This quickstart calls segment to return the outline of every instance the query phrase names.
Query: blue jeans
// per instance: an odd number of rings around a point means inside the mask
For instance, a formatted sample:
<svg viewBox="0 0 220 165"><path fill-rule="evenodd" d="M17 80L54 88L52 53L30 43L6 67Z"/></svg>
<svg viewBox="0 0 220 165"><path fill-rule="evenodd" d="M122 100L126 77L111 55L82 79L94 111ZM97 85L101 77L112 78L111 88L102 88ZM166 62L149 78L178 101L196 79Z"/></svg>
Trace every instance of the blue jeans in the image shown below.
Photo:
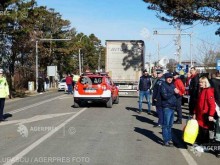
<svg viewBox="0 0 220 165"><path fill-rule="evenodd" d="M156 111L158 115L158 124L161 125L163 124L163 109L161 107L157 107L156 105Z"/></svg>
<svg viewBox="0 0 220 165"><path fill-rule="evenodd" d="M68 94L73 94L73 92L72 89L73 91L72 85L73 84L67 84L68 88Z"/></svg>
<svg viewBox="0 0 220 165"><path fill-rule="evenodd" d="M162 134L164 142L165 143L166 143L172 140L172 129L174 117L174 110L169 108L164 108L163 111L163 121L162 130Z"/></svg>
<svg viewBox="0 0 220 165"><path fill-rule="evenodd" d="M146 91L139 91L139 110L141 113L142 109L142 104L144 96L145 97L147 101L148 105L148 112L151 112L151 108L150 97L150 90Z"/></svg>

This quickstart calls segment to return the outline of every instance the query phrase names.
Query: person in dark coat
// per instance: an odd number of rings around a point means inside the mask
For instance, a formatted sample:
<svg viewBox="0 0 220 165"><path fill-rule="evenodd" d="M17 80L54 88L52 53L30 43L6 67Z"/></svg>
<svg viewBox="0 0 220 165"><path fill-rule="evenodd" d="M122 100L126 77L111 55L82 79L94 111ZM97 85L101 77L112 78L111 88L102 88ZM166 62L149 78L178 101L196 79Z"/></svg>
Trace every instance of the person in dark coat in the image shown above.
<svg viewBox="0 0 220 165"><path fill-rule="evenodd" d="M212 77L211 82L210 81L212 87L214 88L214 95L216 106L220 107L220 73L218 72L215 77ZM215 141L215 145L216 145L220 148L220 137L219 139L220 135L219 137L220 133L219 135L220 131L220 114L218 110L216 114L217 121L216 119L217 123L216 121L216 129L215 134L216 132ZM220 158L220 149L214 151L216 152L215 153L218 158ZM217 108L215 109L217 110Z"/></svg>
<svg viewBox="0 0 220 165"><path fill-rule="evenodd" d="M151 114L151 107L150 96L151 84L152 86L151 78L148 73L146 69L143 71L143 75L140 78L138 87L139 95L139 111L137 112L141 113L142 111L142 106L143 98L145 97L147 101L148 105L148 108L147 113L150 114Z"/></svg>
<svg viewBox="0 0 220 165"><path fill-rule="evenodd" d="M153 88L152 99L152 105L156 106L156 110L158 117L158 123L153 127L161 127L163 123L163 114L161 102L161 94L160 96L161 86L162 84L165 80L163 76L163 70L157 70L157 82L156 80L155 84Z"/></svg>
<svg viewBox="0 0 220 165"><path fill-rule="evenodd" d="M163 76L165 77L165 82L162 83L161 90L160 95L161 93L161 103L163 111L163 118L162 133L164 144L164 146L171 146L173 145L172 134L172 129L174 117L174 112L177 106L177 100L176 96L179 92L179 91L175 86L173 82L173 76L171 73L167 73Z"/></svg>
<svg viewBox="0 0 220 165"><path fill-rule="evenodd" d="M38 92L40 92L38 93L45 92L44 85L44 81L42 77L39 77L38 80Z"/></svg>
<svg viewBox="0 0 220 165"><path fill-rule="evenodd" d="M211 82L211 85L214 89L214 94L216 103L220 108L220 73L217 73L215 78L212 78L210 84Z"/></svg>
<svg viewBox="0 0 220 165"><path fill-rule="evenodd" d="M199 88L199 74L197 72L195 67L191 67L190 70L191 75L191 79L189 87L189 97L190 95L189 102L189 111L190 115L193 115L193 112L198 98Z"/></svg>

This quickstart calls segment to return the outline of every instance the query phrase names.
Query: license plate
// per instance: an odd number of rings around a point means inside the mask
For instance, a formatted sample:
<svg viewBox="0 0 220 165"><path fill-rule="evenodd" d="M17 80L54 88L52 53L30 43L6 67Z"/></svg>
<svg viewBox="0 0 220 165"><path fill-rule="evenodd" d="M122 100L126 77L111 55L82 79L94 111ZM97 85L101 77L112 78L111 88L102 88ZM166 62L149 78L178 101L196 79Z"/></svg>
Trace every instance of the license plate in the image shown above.
<svg viewBox="0 0 220 165"><path fill-rule="evenodd" d="M85 93L96 93L96 90L94 89L85 89Z"/></svg>

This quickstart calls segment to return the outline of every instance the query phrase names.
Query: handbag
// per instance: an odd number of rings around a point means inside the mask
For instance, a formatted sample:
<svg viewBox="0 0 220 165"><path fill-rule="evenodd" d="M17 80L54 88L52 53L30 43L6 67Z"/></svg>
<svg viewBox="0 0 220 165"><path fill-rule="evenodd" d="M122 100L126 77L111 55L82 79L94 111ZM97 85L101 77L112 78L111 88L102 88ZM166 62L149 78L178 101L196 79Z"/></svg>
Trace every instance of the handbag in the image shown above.
<svg viewBox="0 0 220 165"><path fill-rule="evenodd" d="M199 126L197 120L193 119L190 119L187 123L184 129L184 131L183 138L184 142L191 144L194 144L196 139L198 135L199 130Z"/></svg>

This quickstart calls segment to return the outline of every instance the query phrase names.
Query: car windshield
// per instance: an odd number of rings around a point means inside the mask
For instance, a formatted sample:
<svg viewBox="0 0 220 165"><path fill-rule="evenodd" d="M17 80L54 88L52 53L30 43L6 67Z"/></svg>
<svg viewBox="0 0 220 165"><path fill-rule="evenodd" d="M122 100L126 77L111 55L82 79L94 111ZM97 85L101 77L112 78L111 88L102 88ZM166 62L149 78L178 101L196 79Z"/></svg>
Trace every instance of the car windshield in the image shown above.
<svg viewBox="0 0 220 165"><path fill-rule="evenodd" d="M102 82L102 77L81 77L80 79L80 83L83 84L101 84Z"/></svg>
<svg viewBox="0 0 220 165"><path fill-rule="evenodd" d="M63 79L59 82L66 82L66 79Z"/></svg>

